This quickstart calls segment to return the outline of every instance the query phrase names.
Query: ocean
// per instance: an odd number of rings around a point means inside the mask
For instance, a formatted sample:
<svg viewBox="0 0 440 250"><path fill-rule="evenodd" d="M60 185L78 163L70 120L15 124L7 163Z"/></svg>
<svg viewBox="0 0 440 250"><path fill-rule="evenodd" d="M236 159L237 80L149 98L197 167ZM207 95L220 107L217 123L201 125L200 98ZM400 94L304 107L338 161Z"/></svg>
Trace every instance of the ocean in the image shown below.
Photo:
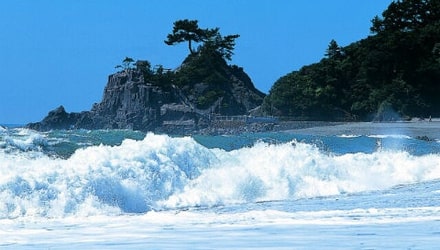
<svg viewBox="0 0 440 250"><path fill-rule="evenodd" d="M0 249L438 249L440 242L440 120L431 122L361 123L343 124L286 131L220 136L195 135L191 136L172 136L126 130L79 130L39 132L19 127L0 126Z"/></svg>

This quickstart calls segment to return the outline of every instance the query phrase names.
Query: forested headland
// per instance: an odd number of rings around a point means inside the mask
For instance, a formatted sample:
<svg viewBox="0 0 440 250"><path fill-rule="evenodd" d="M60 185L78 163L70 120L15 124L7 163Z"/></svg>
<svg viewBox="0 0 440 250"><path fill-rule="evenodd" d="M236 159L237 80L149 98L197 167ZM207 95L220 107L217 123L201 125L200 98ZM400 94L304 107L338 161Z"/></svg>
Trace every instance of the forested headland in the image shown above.
<svg viewBox="0 0 440 250"><path fill-rule="evenodd" d="M330 42L322 60L317 63L305 66L278 79L274 84L264 101L263 108L265 114L307 120L383 120L406 119L418 117L440 116L440 0L399 0L391 3L381 16L377 16L372 19L371 36L343 47L334 40Z"/></svg>

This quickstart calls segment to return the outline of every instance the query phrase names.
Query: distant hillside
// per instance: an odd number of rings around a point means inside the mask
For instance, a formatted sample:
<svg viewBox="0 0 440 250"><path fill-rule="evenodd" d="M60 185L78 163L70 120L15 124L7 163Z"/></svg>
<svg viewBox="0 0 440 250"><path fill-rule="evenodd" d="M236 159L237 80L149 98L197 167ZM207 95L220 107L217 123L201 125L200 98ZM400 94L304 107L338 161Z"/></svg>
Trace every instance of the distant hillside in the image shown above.
<svg viewBox="0 0 440 250"><path fill-rule="evenodd" d="M440 0L405 0L395 1L383 12L382 17L375 17L372 21L372 35L362 40L343 47L339 46L335 40L331 41L323 59L317 63L303 67L284 76L275 82L264 102L263 109L266 114L302 119L319 120L381 120L416 117L440 116ZM390 110L396 111L393 115Z"/></svg>

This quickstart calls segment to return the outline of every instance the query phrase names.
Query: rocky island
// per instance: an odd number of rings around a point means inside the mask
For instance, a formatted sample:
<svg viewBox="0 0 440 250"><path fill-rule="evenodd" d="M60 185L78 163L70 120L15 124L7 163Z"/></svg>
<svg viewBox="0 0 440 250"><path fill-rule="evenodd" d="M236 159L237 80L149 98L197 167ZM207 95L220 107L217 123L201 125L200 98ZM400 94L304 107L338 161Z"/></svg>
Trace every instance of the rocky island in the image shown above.
<svg viewBox="0 0 440 250"><path fill-rule="evenodd" d="M246 115L262 103L264 94L253 87L253 84L241 68L226 66L224 73L228 80L218 91L222 91L222 95L211 99L211 103L202 105L196 101L209 97L209 84L201 82L195 83L195 88L188 93L174 84L167 87L161 86L145 81L140 69L129 69L110 75L101 102L94 104L91 110L78 113L67 113L62 105L51 112L40 122L28 124L28 128L39 130L62 129L130 129L146 131L158 131L171 132L175 130L195 130L206 129L213 121L221 116L235 116Z"/></svg>
<svg viewBox="0 0 440 250"><path fill-rule="evenodd" d="M232 120L227 124L223 124L223 128L251 122L245 117L262 104L265 94L257 90L249 77L242 68L235 65L228 65L227 60L231 58L237 35L221 36L218 29L198 29L197 21L187 20L175 21L173 33L168 36L167 44L171 45L178 41L186 34L193 36L189 41L203 42L201 46L195 51L190 44L190 53L181 66L174 70L166 69L160 65L152 68L149 61L141 60L135 61L128 57L124 59L121 66L116 66L121 70L109 76L103 95L102 101L93 105L91 110L78 113L69 113L61 106L52 111L40 122L28 124L29 128L39 130L62 129L129 129L180 134L195 131L216 129L223 120Z"/></svg>

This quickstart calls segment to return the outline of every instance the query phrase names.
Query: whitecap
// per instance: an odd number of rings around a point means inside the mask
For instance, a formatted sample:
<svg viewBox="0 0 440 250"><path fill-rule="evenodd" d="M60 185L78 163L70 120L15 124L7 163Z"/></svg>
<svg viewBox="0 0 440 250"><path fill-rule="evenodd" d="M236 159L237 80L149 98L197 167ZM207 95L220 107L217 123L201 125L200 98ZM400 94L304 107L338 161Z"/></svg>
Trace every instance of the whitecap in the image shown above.
<svg viewBox="0 0 440 250"><path fill-rule="evenodd" d="M338 137L343 138L357 138L362 136L359 135L345 134L341 134L343 135L339 135Z"/></svg>
<svg viewBox="0 0 440 250"><path fill-rule="evenodd" d="M400 139L411 139L412 137L406 135L396 134L378 134L376 135L369 135L368 137L372 138L383 139L387 138Z"/></svg>
<svg viewBox="0 0 440 250"><path fill-rule="evenodd" d="M176 138L148 133L143 140L124 140L120 146L110 146L100 145L79 149L68 159L51 158L43 154L27 157L28 153L10 154L0 153L0 218L8 218L20 216L62 217L74 214L89 215L131 213L141 213L153 210L164 210L184 207L213 206L217 205L279 200L291 200L388 189L397 185L440 179L440 156L435 154L419 156L414 156L405 152L379 151L370 154L362 153L335 155L320 151L316 146L296 141L275 144L259 142L252 146L230 151L206 148L188 137Z"/></svg>
<svg viewBox="0 0 440 250"><path fill-rule="evenodd" d="M162 202L162 206L171 207L205 206L276 200L287 200L331 196L335 195L387 189L396 185L413 183L440 178L440 156L436 155L413 156L406 152L381 151L370 154L362 153L335 155L321 152L316 146L294 141L286 144L275 144L259 143L250 148L244 148L229 152L215 151L220 164L203 170L199 177L189 182L184 188L183 192L173 194L169 199Z"/></svg>

